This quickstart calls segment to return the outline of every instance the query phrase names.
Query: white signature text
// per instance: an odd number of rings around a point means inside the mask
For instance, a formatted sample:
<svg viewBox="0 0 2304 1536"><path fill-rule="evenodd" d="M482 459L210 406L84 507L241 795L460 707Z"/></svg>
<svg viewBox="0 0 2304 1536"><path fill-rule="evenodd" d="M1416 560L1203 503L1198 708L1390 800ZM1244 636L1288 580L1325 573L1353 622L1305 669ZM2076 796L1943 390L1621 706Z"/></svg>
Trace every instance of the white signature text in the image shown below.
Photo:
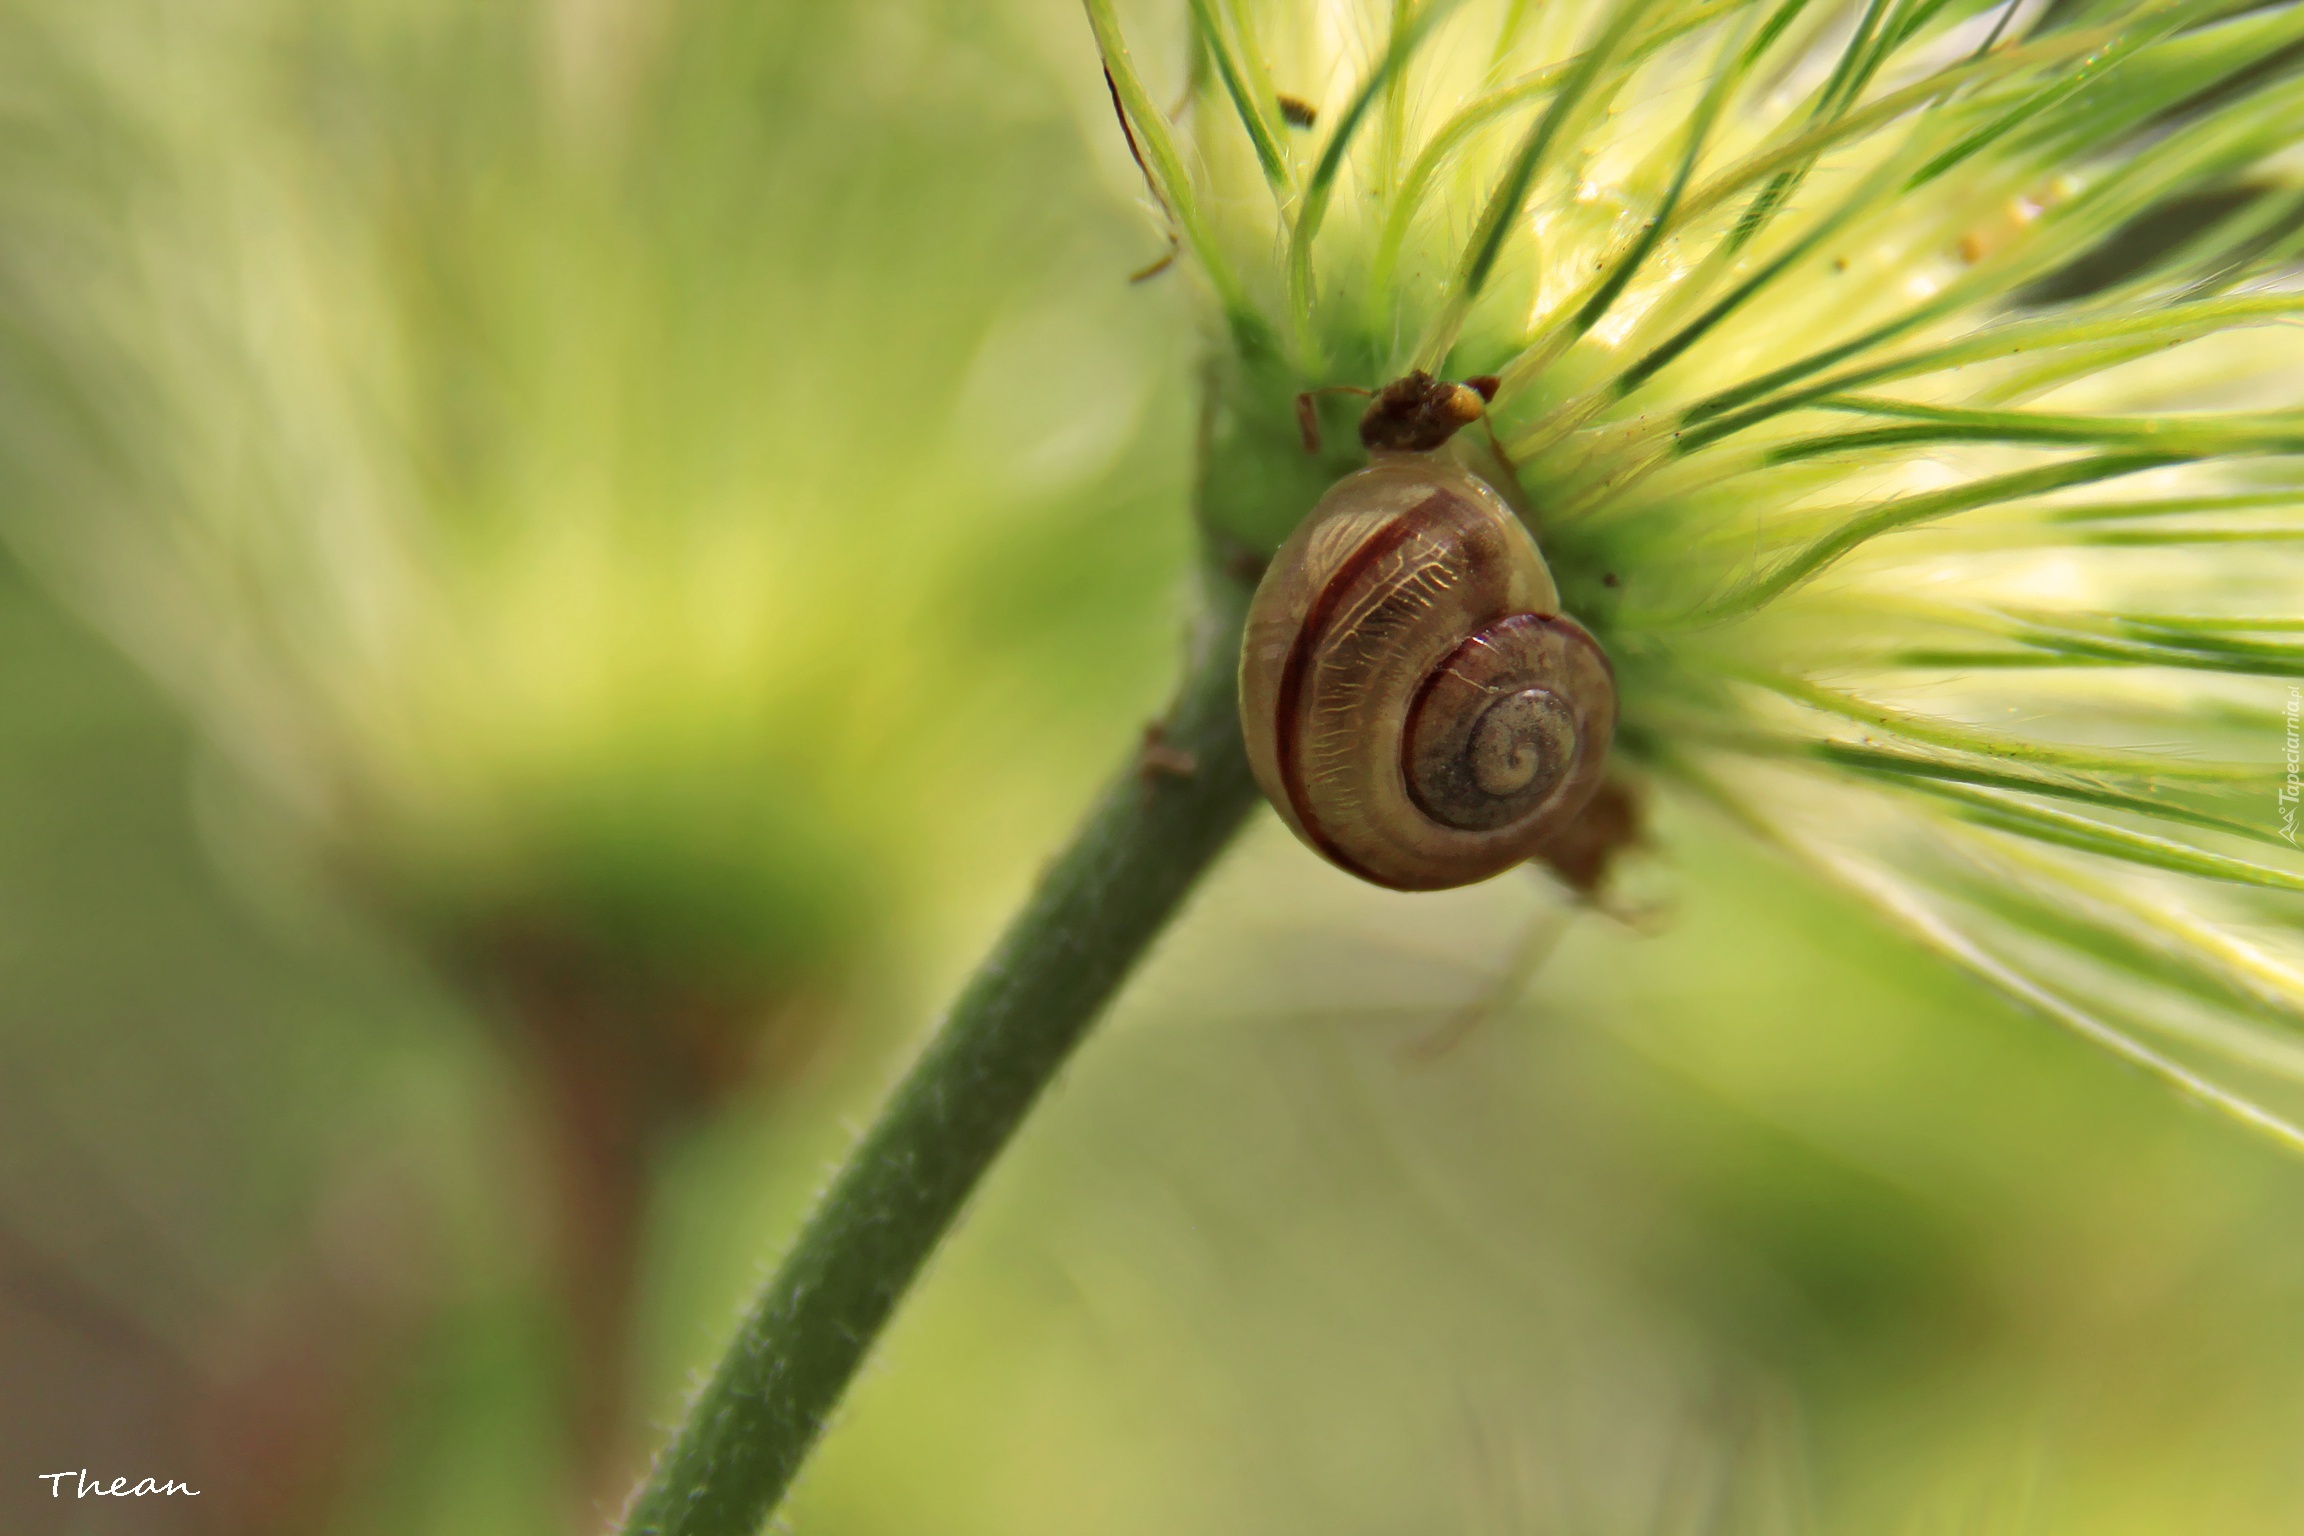
<svg viewBox="0 0 2304 1536"><path fill-rule="evenodd" d="M100 1479L91 1479L86 1468L38 1476L51 1484L51 1498L61 1498L62 1483L76 1478L75 1498L100 1497L199 1496L199 1491L173 1479L163 1482L147 1477L132 1483L125 1477L115 1477L108 1486Z"/></svg>

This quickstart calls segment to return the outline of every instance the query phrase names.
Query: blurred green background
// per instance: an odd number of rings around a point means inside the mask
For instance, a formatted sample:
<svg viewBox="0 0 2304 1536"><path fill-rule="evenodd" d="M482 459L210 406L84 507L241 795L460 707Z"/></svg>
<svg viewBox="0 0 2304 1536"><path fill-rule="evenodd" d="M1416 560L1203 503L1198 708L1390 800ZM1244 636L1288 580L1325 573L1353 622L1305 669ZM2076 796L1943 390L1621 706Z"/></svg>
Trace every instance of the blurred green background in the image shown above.
<svg viewBox="0 0 2304 1536"><path fill-rule="evenodd" d="M1061 0L794 4L595 0L11 0L0 8L0 814L0 1528L12 1532L536 1534L595 1528L896 1067L1163 695L1183 620L1194 352L1181 280L1125 281L1160 252L1075 11ZM1534 880L1407 898L1352 885L1259 818L1027 1130L882 1347L783 1519L805 1533L2276 1532L2304 1521L2304 1170L1971 987L1716 825L1663 807L1649 930L1563 910ZM1418 1050L1565 921L1534 984L1439 1054ZM43 1472L187 1479L200 1500L52 1500Z"/></svg>

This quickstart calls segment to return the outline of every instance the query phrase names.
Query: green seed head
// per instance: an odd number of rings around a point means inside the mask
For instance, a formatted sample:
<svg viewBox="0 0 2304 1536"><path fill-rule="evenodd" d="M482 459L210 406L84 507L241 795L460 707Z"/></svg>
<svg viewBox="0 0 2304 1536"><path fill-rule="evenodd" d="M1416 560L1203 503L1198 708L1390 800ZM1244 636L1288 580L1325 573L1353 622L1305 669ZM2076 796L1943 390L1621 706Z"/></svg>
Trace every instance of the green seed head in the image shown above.
<svg viewBox="0 0 2304 1536"><path fill-rule="evenodd" d="M2297 854L2297 759L2304 379L2294 321L2304 310L2304 94L2284 65L2304 14L2193 1L1986 5L1949 0L1624 0L1302 4L1191 0L1181 71L1188 107L1170 119L1177 70L1139 68L1107 0L1087 7L1156 199L1207 296L1217 356L1203 512L1222 533L1269 548L1354 453L1340 432L1307 464L1285 414L1294 390L1380 383L1413 369L1501 379L1490 415L1566 604L1606 643L1619 669L1622 759L1783 845L2013 996L2241 1118L2304 1146L2272 1104L2304 1065L2288 1034L2304 1016L2304 859Z"/></svg>

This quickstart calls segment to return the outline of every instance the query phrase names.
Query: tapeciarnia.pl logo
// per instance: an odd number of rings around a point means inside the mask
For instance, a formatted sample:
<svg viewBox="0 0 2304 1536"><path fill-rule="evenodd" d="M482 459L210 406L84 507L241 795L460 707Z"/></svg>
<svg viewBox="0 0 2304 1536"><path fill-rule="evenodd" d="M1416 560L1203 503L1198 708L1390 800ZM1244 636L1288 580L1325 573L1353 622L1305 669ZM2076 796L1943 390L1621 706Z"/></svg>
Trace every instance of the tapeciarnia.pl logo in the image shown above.
<svg viewBox="0 0 2304 1536"><path fill-rule="evenodd" d="M2300 789L2304 789L2304 781L2300 781L2300 764L2304 764L2304 751L2300 751L2300 722L2304 722L2304 685L2291 684L2289 688L2285 708L2285 748L2284 752L2285 780L2278 793L2278 811L2281 835L2294 846L2298 844L2297 818Z"/></svg>

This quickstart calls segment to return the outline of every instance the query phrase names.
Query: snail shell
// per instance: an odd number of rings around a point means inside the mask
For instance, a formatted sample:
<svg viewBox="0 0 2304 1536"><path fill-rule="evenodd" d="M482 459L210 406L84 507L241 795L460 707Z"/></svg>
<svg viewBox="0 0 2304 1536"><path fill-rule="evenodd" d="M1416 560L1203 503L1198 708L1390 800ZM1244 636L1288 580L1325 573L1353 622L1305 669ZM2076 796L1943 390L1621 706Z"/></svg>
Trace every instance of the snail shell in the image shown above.
<svg viewBox="0 0 2304 1536"><path fill-rule="evenodd" d="M1267 797L1304 842L1342 868L1378 884L1402 890L1442 889L1482 880L1531 857L1586 805L1602 781L1616 716L1613 675L1602 649L1580 625L1560 614L1556 586L1526 529L1493 489L1442 455L1397 452L1336 483L1277 552L1251 604L1242 654L1240 700L1250 763Z"/></svg>

